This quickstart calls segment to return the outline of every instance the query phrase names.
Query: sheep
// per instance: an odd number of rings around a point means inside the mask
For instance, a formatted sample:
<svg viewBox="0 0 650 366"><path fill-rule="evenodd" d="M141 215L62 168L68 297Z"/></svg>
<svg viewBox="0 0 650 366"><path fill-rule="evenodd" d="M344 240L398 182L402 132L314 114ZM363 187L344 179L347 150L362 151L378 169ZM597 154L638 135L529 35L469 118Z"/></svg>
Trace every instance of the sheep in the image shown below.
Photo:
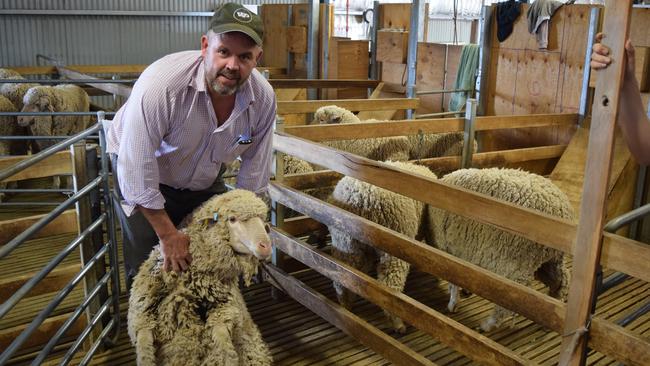
<svg viewBox="0 0 650 366"><path fill-rule="evenodd" d="M89 112L89 98L86 92L81 88L75 85L58 85L56 86L36 86L29 89L23 97L23 105L22 112ZM73 135L86 129L89 123L89 116L20 116L17 123L21 126L28 126L33 135L38 136ZM57 140L37 140L36 144L40 150L44 149L55 144Z"/></svg>
<svg viewBox="0 0 650 366"><path fill-rule="evenodd" d="M17 129L16 117L8 116L0 116L0 136L11 136L16 135ZM15 145L9 140L0 140L0 156L12 155L16 153ZM16 108L10 100L0 95L0 112L17 112ZM0 183L0 188L4 189L8 187L7 182L3 183ZM0 201L2 201L4 197L5 193L0 193Z"/></svg>
<svg viewBox="0 0 650 366"><path fill-rule="evenodd" d="M331 141L323 142L327 146L348 152L371 159L381 161L389 160L394 161L405 161L409 159L409 143L407 138L402 136L396 136L394 137L387 137ZM361 122L356 115L346 109L333 105L318 108L314 115L313 124L359 123ZM370 122L376 120L368 120L364 122Z"/></svg>
<svg viewBox="0 0 650 366"><path fill-rule="evenodd" d="M427 215L430 222L426 227L429 231L427 237L431 245L460 258L524 285L529 286L535 277L547 285L551 296L565 300L568 293L570 274L567 264L568 255L556 250L485 224L429 206ZM480 193L524 207L569 220L574 220L574 212L567 195L549 180L538 175L515 169L489 168L491 169L460 169L439 179L443 182ZM482 330L489 331L499 327L507 317L514 315L511 311L497 305L490 316L480 324ZM449 311L454 311L458 294L458 286L450 285L451 298L448 307Z"/></svg>
<svg viewBox="0 0 650 366"><path fill-rule="evenodd" d="M411 238L420 238L427 230L422 226L429 222L423 218L427 207L421 202L350 177L344 177L338 183L329 201L333 204L376 223L401 233ZM398 291L402 292L410 269L409 263L357 240L335 226L329 227L332 240L332 256L364 272L368 273L376 263L377 278L380 283ZM403 170L430 178L436 179L436 175L426 167L405 162L393 162L387 161L386 163ZM351 308L354 295L335 281L334 286L339 301L345 308ZM406 330L406 326L400 318L392 315L385 311L387 317L395 331L403 334Z"/></svg>
<svg viewBox="0 0 650 366"><path fill-rule="evenodd" d="M128 323L128 334L136 349L138 365L270 365L272 361L270 353L248 311L238 285L239 275L248 286L256 272L260 260L265 260L271 255L271 242L268 235L269 226L264 223L268 210L267 205L252 192L237 189L211 198L185 219L187 226L182 229L191 239L190 251L193 261L188 270L180 274L162 271L162 257L159 247L154 248L150 256L141 266L134 280L129 300Z"/></svg>
<svg viewBox="0 0 650 366"><path fill-rule="evenodd" d="M0 94L10 100L18 110L22 110L23 106L23 97L30 88L40 85L36 83L26 83L0 83ZM0 79L15 79L28 81L21 75L10 69L0 69Z"/></svg>
<svg viewBox="0 0 650 366"><path fill-rule="evenodd" d="M450 132L448 133L421 134L407 136L408 142L408 158L392 159L401 161L446 156L453 156L462 154L463 144L463 132ZM343 108L334 105L321 107L315 112L312 124L362 123L375 122L375 119L362 121L355 115L351 112ZM375 160L384 160L391 159L391 157L379 158ZM474 151L477 151L477 145L474 140Z"/></svg>

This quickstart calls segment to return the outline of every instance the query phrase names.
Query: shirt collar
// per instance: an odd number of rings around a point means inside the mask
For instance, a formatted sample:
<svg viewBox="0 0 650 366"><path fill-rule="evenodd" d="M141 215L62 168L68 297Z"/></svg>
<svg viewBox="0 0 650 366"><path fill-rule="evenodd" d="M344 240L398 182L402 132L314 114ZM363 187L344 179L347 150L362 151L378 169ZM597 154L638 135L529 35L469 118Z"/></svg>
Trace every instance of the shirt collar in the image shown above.
<svg viewBox="0 0 650 366"><path fill-rule="evenodd" d="M193 76L190 81L189 86L193 87L196 90L200 92L206 92L205 71L203 64L203 57L199 56L195 71Z"/></svg>

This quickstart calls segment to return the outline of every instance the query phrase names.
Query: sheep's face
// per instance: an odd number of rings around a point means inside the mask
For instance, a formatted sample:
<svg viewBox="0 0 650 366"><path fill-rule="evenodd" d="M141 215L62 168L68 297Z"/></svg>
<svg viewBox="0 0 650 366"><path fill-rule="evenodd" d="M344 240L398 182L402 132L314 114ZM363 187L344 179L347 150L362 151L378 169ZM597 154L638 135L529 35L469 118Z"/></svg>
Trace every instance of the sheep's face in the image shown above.
<svg viewBox="0 0 650 366"><path fill-rule="evenodd" d="M53 112L54 110L49 97L42 95L38 97L37 93L30 89L25 95L23 100L24 106L21 112ZM18 124L23 127L27 127L36 123L48 123L51 127L51 116L18 116Z"/></svg>
<svg viewBox="0 0 650 366"><path fill-rule="evenodd" d="M314 115L314 122L311 124L338 124L342 122L343 118L342 119L343 110L339 108L334 108L327 106L329 107L322 107L317 110Z"/></svg>
<svg viewBox="0 0 650 366"><path fill-rule="evenodd" d="M260 217L254 217L243 220L233 215L227 218L227 225L230 232L230 244L235 252L242 254L251 254L261 260L267 260L271 255L271 240L269 236L270 228L268 224Z"/></svg>

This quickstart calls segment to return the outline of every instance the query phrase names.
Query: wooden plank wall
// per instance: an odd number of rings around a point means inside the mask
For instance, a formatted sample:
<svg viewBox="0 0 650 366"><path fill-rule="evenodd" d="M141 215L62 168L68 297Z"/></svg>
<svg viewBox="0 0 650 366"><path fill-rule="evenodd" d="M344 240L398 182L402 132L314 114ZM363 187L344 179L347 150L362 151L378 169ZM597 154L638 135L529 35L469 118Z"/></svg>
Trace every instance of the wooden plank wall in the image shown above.
<svg viewBox="0 0 650 366"><path fill-rule="evenodd" d="M529 6L523 3L520 17L515 21L513 33L501 44L496 38L496 22L492 23L492 44L486 108L487 115L504 115L542 113L574 113L578 111L583 69L587 42L590 9L590 5L573 5L561 7L552 17L549 29L549 39L548 50L539 50L534 35L528 34L526 12ZM543 129L492 132L483 136L483 149L488 150L558 144L567 144L573 132L570 128L545 128Z"/></svg>
<svg viewBox="0 0 650 366"><path fill-rule="evenodd" d="M367 79L369 76L369 41L363 40L352 40L345 38L333 38L329 38L328 79ZM323 95L327 99L363 99L367 98L367 88L346 88L344 89L327 89Z"/></svg>
<svg viewBox="0 0 650 366"><path fill-rule="evenodd" d="M287 68L287 36L288 14L288 6L283 4L266 4L261 6L260 13L264 27L263 48L264 52L261 65L266 66Z"/></svg>
<svg viewBox="0 0 650 366"><path fill-rule="evenodd" d="M416 90L421 91L447 89L452 89L454 84L459 64L463 45L428 43L418 43L418 54L416 70ZM418 97L421 99L421 106L417 113L432 113L446 111L451 94L434 94L432 95L422 95ZM445 70L445 63L447 66Z"/></svg>

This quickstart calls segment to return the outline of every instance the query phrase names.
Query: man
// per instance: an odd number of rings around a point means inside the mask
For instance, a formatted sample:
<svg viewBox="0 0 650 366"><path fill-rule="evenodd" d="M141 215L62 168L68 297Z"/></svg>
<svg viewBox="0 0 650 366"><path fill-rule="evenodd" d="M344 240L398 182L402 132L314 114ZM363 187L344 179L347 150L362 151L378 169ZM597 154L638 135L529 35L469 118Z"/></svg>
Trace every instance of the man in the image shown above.
<svg viewBox="0 0 650 366"><path fill-rule="evenodd" d="M153 63L142 73L125 105L117 112L107 136L108 146L119 185L121 202L117 210L123 232L125 265L128 286L154 245L160 244L164 259L163 270L185 271L191 263L189 237L176 229L182 218L213 195L225 192L222 176L226 164L241 156L242 162L236 186L263 194L269 181L273 126L276 110L275 95L270 85L255 68L262 54L262 19L239 4L226 3L216 9L207 33L201 37L201 50L180 52L166 56Z"/></svg>
<svg viewBox="0 0 650 366"><path fill-rule="evenodd" d="M644 165L650 165L650 122L644 110L649 106L643 106L639 90L639 85L635 75L635 52L630 40L625 43L626 56L627 60L624 75L619 102L618 123L627 144L631 152L639 164ZM597 70L606 68L613 60L609 56L609 49L601 43L604 35L600 32L596 37L596 42L594 45L590 63L592 69Z"/></svg>

